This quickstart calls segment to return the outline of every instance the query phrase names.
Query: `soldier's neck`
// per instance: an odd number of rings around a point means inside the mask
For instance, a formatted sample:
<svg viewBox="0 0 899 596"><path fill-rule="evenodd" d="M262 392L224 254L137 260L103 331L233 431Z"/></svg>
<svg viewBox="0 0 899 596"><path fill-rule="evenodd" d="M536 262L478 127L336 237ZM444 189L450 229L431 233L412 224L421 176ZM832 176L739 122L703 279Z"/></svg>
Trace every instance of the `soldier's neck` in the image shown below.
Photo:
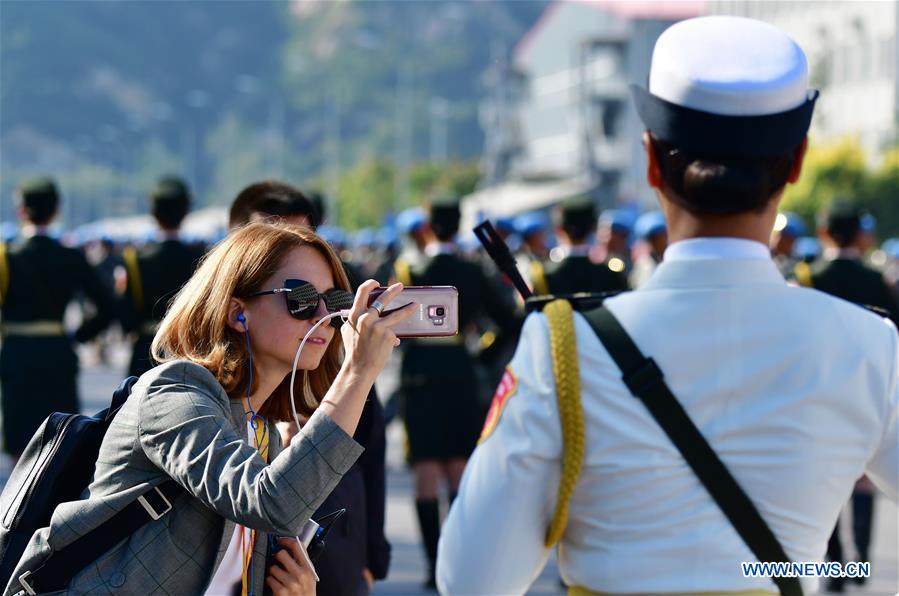
<svg viewBox="0 0 899 596"><path fill-rule="evenodd" d="M660 194L660 204L667 220L669 243L696 238L735 238L756 241L768 245L773 228L779 202L779 196L772 199L764 210L730 215L695 215Z"/></svg>
<svg viewBox="0 0 899 596"><path fill-rule="evenodd" d="M29 223L25 223L22 228L22 236L26 238L37 236L49 236L49 225L37 225Z"/></svg>

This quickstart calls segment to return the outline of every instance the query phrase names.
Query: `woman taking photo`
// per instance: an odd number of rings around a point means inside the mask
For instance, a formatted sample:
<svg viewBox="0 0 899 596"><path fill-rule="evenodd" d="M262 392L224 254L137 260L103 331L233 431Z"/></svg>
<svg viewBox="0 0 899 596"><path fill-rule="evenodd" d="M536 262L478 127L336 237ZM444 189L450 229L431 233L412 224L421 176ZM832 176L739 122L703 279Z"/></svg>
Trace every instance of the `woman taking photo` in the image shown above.
<svg viewBox="0 0 899 596"><path fill-rule="evenodd" d="M292 538L279 541L285 549L270 558L269 536L295 536L362 451L351 438L374 380L399 342L391 328L415 311L404 307L382 318L378 316L403 287L394 285L369 309L368 296L377 283L370 279L352 296L340 263L327 244L306 228L256 222L237 231L218 244L175 298L153 343L153 356L163 364L142 375L105 435L93 481L80 500L59 505L48 527L35 533L4 593L18 593L21 573L38 568L53 550L60 550L169 477L184 489L164 516L146 524L73 577L67 588L77 593L96 590L123 593L262 594L265 585L276 594L314 593L313 574ZM345 309L350 312L337 340L335 326L324 323L314 331L300 354L295 383L296 409L310 420L283 451L273 424L291 419L290 386L295 354L303 338L324 316Z"/></svg>

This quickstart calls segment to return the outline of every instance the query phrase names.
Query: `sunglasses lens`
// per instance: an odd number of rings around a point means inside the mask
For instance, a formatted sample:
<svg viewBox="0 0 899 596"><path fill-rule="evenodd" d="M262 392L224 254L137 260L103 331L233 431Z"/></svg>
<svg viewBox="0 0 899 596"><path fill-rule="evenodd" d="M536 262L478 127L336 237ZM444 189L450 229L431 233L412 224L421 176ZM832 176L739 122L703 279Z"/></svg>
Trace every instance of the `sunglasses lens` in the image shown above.
<svg viewBox="0 0 899 596"><path fill-rule="evenodd" d="M306 282L302 282L301 284L291 288L290 292L286 294L287 308L291 315L295 318L301 320L306 320L312 317L317 309L319 301L319 294L312 285ZM288 280L287 287L292 287L290 283L296 280Z"/></svg>
<svg viewBox="0 0 899 596"><path fill-rule="evenodd" d="M322 297L325 301L327 309L331 314L346 309L350 309L353 304L354 295L350 292L342 290L332 290L322 295Z"/></svg>

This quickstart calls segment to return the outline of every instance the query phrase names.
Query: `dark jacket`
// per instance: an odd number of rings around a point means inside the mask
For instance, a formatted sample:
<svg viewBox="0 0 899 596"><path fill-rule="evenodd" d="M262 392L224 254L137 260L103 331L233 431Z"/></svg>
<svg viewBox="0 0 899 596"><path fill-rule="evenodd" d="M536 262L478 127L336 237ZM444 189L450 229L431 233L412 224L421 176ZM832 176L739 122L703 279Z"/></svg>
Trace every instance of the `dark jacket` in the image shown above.
<svg viewBox="0 0 899 596"><path fill-rule="evenodd" d="M203 249L173 239L145 246L136 256L137 272L134 271L134 262L124 258L128 277L126 291L119 301L119 319L125 333L136 332L137 336L133 348L128 374L139 376L154 366L149 353L150 345L155 334L155 327L164 317L170 301L192 275L203 253Z"/></svg>
<svg viewBox="0 0 899 596"><path fill-rule="evenodd" d="M865 265L860 258L840 257L835 259L820 261L812 266L812 285L816 289L862 306L873 306L885 312L893 322L899 325L899 305L880 272Z"/></svg>

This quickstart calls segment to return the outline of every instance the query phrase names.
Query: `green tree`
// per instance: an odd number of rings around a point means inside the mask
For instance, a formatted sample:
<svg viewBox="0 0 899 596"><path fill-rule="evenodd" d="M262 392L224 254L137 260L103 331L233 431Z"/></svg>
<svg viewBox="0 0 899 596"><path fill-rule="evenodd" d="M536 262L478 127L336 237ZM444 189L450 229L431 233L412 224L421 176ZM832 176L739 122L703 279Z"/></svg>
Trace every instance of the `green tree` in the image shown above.
<svg viewBox="0 0 899 596"><path fill-rule="evenodd" d="M870 173L858 200L878 219L878 234L881 238L893 236L899 236L899 146L886 153L879 167Z"/></svg>
<svg viewBox="0 0 899 596"><path fill-rule="evenodd" d="M386 213L397 206L395 185L396 169L392 162L384 159L370 159L360 163L345 173L338 182L336 206L338 213L332 215L332 219L344 227L351 230L379 225Z"/></svg>
<svg viewBox="0 0 899 596"><path fill-rule="evenodd" d="M816 214L836 197L843 197L854 200L859 198L859 191L865 186L869 174L866 167L865 154L856 138L846 138L833 144L821 145L811 145L806 155L800 180L794 185L788 185L783 199L782 208L787 211L794 211L809 221L814 221Z"/></svg>

